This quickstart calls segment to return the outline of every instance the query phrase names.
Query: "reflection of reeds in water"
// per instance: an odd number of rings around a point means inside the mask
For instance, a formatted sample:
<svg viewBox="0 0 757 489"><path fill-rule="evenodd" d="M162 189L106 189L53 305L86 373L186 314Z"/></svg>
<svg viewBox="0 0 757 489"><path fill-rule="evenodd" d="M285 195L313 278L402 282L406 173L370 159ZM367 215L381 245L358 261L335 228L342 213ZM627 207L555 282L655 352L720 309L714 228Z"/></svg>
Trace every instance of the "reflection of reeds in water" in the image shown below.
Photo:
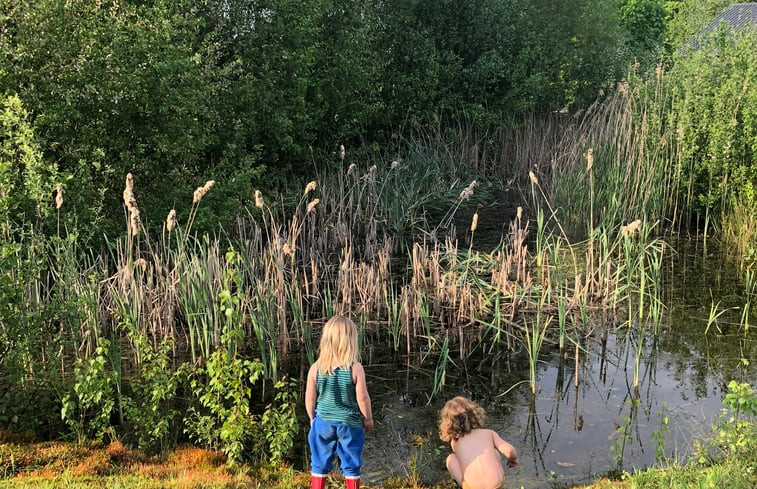
<svg viewBox="0 0 757 489"><path fill-rule="evenodd" d="M742 309L742 313L740 322L745 334L747 333L750 327L750 318L752 307L752 302L753 298L757 292L757 282L755 279L755 271L751 268L747 268L744 273L745 289L745 303Z"/></svg>

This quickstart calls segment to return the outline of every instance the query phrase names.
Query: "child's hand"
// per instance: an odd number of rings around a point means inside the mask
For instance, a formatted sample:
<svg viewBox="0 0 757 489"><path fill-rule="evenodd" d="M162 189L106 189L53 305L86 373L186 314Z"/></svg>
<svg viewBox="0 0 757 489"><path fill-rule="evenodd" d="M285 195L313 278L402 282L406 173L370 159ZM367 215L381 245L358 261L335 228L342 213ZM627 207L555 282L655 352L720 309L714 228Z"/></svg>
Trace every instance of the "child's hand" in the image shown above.
<svg viewBox="0 0 757 489"><path fill-rule="evenodd" d="M519 460L517 456L517 455L512 456L514 457L508 458L507 465L509 467L515 467L519 465Z"/></svg>
<svg viewBox="0 0 757 489"><path fill-rule="evenodd" d="M374 422L372 418L367 418L365 419L364 420L364 428L368 431L369 431L373 430L374 426Z"/></svg>

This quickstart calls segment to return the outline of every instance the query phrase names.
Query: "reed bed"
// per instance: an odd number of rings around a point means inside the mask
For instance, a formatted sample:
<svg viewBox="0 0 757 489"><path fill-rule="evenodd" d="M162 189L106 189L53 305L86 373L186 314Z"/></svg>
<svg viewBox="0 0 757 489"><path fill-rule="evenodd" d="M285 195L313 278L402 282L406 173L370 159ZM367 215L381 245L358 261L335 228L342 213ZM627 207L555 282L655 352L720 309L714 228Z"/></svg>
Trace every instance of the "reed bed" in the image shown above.
<svg viewBox="0 0 757 489"><path fill-rule="evenodd" d="M311 362L320 326L333 313L351 314L364 328L362 340L409 357L418 352L435 363L435 383L442 382L453 355L461 359L483 342L489 352L515 353L524 349L534 367L543 342L573 343L577 357L583 336L593 333L586 315L601 308L624 313L628 324L659 316L659 269L665 245L651 236L650 226L632 223L616 232L598 225L591 240L572 243L552 207L538 207L548 196L538 191L533 220L519 206L508 218L508 231L491 251L475 247L478 213L461 240L454 224L454 212L466 206L476 185L472 182L444 183L447 202L446 226L430 222L414 207L403 210L416 218L398 230L383 203L407 192L408 185L398 185L403 162L360 168L345 162L346 170L332 179L309 183L289 213L268 205L268 196L256 193L256 207L239 221L233 235L196 237L191 231L192 217L211 186L198 187L194 194L187 224L178 223L173 210L156 239L136 217L135 179L127 179L125 203L127 234L112 245L110 259L115 272L95 282L80 274L68 284L93 305L86 331L78 332L70 351L79 356L83 350L74 343L102 335L120 338L123 369L138 368L142 357L140 338L147 338L154 347L169 341L175 365L187 360L199 366L219 348L262 359L267 379L276 379L284 373L289 350L303 352ZM536 370L532 368L531 389L535 392Z"/></svg>

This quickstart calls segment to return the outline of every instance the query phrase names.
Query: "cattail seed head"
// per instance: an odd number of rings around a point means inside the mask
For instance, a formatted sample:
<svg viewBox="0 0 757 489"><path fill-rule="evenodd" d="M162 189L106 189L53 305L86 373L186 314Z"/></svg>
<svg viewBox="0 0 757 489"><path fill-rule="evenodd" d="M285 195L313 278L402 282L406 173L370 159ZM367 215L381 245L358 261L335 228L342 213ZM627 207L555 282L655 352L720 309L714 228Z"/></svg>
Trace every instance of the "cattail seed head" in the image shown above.
<svg viewBox="0 0 757 489"><path fill-rule="evenodd" d="M197 187L193 195L193 204L199 203L203 195L203 187Z"/></svg>
<svg viewBox="0 0 757 489"><path fill-rule="evenodd" d="M129 190L133 190L133 175L130 173L128 173L126 177L125 186L125 188Z"/></svg>
<svg viewBox="0 0 757 489"><path fill-rule="evenodd" d="M399 162L395 160L394 162L393 160L390 166L390 170L393 170L397 168L399 164Z"/></svg>
<svg viewBox="0 0 757 489"><path fill-rule="evenodd" d="M464 201L469 199L473 194L473 189L478 185L476 180L474 180L460 193L459 198Z"/></svg>
<svg viewBox="0 0 757 489"><path fill-rule="evenodd" d="M175 209L171 209L167 217L166 222L166 228L168 232L170 232L175 228L177 224L176 213Z"/></svg>
<svg viewBox="0 0 757 489"><path fill-rule="evenodd" d="M132 212L130 218L130 223L132 236L136 236L139 234L140 230L140 220L139 213L138 211L136 212Z"/></svg>
<svg viewBox="0 0 757 489"><path fill-rule="evenodd" d="M143 258L137 258L139 259L135 260L134 265L144 271L147 267L147 261Z"/></svg>
<svg viewBox="0 0 757 489"><path fill-rule="evenodd" d="M346 154L344 145L340 145L340 149L339 154L340 160L343 162Z"/></svg>
<svg viewBox="0 0 757 489"><path fill-rule="evenodd" d="M522 208L523 207L519 206L517 208L517 218L519 221L522 217Z"/></svg>
<svg viewBox="0 0 757 489"><path fill-rule="evenodd" d="M536 176L533 171L529 171L529 177L532 182L533 183L537 185L538 185L538 180Z"/></svg>
<svg viewBox="0 0 757 489"><path fill-rule="evenodd" d="M476 228L477 228L478 220L479 216L477 212L473 215L471 226L470 228L471 232L475 232Z"/></svg>
<svg viewBox="0 0 757 489"><path fill-rule="evenodd" d="M593 154L593 148L589 148L587 152L587 171L591 171L591 170L593 166L594 159Z"/></svg>
<svg viewBox="0 0 757 489"><path fill-rule="evenodd" d="M209 180L201 187L197 187L193 194L193 204L197 203L211 190L215 183L215 180Z"/></svg>
<svg viewBox="0 0 757 489"><path fill-rule="evenodd" d="M348 175L354 172L356 168L356 165L357 164L353 163L349 165L347 173Z"/></svg>
<svg viewBox="0 0 757 489"><path fill-rule="evenodd" d="M312 181L308 183L305 188L304 195L306 195L310 192L316 188L316 182L314 181Z"/></svg>
<svg viewBox="0 0 757 489"><path fill-rule="evenodd" d="M60 209L62 207L63 203L63 192L62 187L59 183L56 190L56 195L55 199L56 209Z"/></svg>
<svg viewBox="0 0 757 489"><path fill-rule="evenodd" d="M131 209L136 206L136 202L131 189L125 188L123 192L123 201L126 208L131 212Z"/></svg>
<svg viewBox="0 0 757 489"><path fill-rule="evenodd" d="M633 234L635 232L640 229L642 222L640 219L638 219L621 228L621 236L625 236L629 234Z"/></svg>
<svg viewBox="0 0 757 489"><path fill-rule="evenodd" d="M288 242L284 244L283 248L283 252L285 256L292 256L293 254L293 249Z"/></svg>
<svg viewBox="0 0 757 489"><path fill-rule="evenodd" d="M264 200L262 194L259 190L255 190L255 206L262 209L264 206Z"/></svg>
<svg viewBox="0 0 757 489"><path fill-rule="evenodd" d="M307 213L309 213L317 206L320 201L318 198L316 198L307 205Z"/></svg>

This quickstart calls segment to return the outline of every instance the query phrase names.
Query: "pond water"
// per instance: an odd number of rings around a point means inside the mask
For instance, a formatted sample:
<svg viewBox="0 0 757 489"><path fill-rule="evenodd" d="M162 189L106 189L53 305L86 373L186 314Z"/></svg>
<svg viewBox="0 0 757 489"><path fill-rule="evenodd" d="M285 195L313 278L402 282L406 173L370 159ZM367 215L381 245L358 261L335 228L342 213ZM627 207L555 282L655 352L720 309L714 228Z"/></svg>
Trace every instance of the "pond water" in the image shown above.
<svg viewBox="0 0 757 489"><path fill-rule="evenodd" d="M599 323L579 356L577 388L573 348L561 355L555 346L544 345L539 363L536 399L532 400L528 384L528 365L525 354L509 355L504 352L467 351L464 359L453 353L442 393L429 400L434 384L434 363L426 361L420 369L417 360L398 357L388 359L372 349L363 353L377 428L368 434L364 455L364 479L373 484L390 476L416 474L424 484L449 479L443 464L450 448L437 437L437 415L444 402L455 395L465 395L479 402L487 413L487 424L518 448L522 465L507 471L508 487L541 488L588 482L621 466L625 471L653 466L661 454L669 460L686 461L697 437L708 437L730 380L748 381L754 386L757 379L757 338L754 327L745 331L739 324L744 292L737 273L719 254L705 251L700 241L674 243L675 252L665 277L665 317L658 335L645 334L640 367L641 377L637 396L632 387L635 358L636 331L614 330ZM724 313L705 335L711 305L717 303ZM626 439L619 434L619 427L628 433ZM606 337L595 332L607 330Z"/></svg>

